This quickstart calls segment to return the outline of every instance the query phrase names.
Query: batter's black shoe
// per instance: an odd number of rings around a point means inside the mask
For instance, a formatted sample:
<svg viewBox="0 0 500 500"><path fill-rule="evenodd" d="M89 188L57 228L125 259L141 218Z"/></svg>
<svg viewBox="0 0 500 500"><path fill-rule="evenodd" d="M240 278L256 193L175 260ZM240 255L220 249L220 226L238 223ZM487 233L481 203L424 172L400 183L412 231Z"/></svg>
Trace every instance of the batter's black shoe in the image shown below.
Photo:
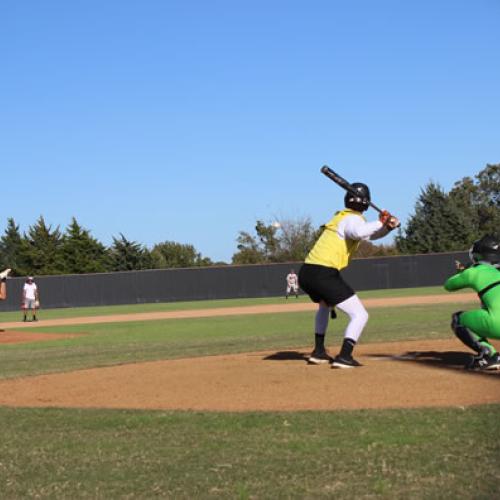
<svg viewBox="0 0 500 500"><path fill-rule="evenodd" d="M362 366L362 364L360 363L352 357L342 357L339 355L333 359L332 368L354 368Z"/></svg>
<svg viewBox="0 0 500 500"><path fill-rule="evenodd" d="M332 357L328 355L326 351L318 351L314 350L311 354L308 359L308 363L311 364L318 365L323 364L327 364L332 363L333 359Z"/></svg>
<svg viewBox="0 0 500 500"><path fill-rule="evenodd" d="M496 370L500 370L500 356L498 352L492 355L484 354L478 356L474 356L467 366L466 364L466 369L471 370L479 370L483 371Z"/></svg>

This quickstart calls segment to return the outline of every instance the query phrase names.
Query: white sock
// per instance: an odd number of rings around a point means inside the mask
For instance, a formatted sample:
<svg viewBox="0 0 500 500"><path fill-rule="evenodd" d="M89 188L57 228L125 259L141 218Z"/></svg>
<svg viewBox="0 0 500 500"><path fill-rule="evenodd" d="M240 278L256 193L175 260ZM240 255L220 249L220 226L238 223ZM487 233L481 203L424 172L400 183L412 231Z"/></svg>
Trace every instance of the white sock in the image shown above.
<svg viewBox="0 0 500 500"><path fill-rule="evenodd" d="M352 339L357 342L368 320L369 315L357 295L355 295L335 306L350 317L350 320L345 331L344 337Z"/></svg>

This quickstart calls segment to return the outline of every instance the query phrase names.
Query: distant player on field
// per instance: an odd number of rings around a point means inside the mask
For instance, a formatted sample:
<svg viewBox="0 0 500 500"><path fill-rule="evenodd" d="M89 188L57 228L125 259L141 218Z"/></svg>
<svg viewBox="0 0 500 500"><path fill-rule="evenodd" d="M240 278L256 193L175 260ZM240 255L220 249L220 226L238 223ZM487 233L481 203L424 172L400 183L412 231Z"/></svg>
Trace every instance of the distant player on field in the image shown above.
<svg viewBox="0 0 500 500"><path fill-rule="evenodd" d="M11 271L11 269L7 269L0 273L0 300L4 300L7 298L6 281L7 278Z"/></svg>
<svg viewBox="0 0 500 500"><path fill-rule="evenodd" d="M299 285L310 297L312 301L319 304L315 319L315 347L308 361L313 364L332 363L333 368L351 368L361 366L359 362L353 358L352 353L368 319L368 313L350 285L345 282L340 272L347 267L362 240L373 240L383 237L399 225L399 220L385 211L381 213L379 221L367 222L362 213L368 209L370 200L369 187L362 183L353 183L356 194L347 193L344 200L345 209L337 212L325 226L321 235L308 255L299 272ZM330 315L334 315L334 306L349 316L350 320L345 331L343 343L339 354L333 360L325 351L324 340Z"/></svg>
<svg viewBox="0 0 500 500"><path fill-rule="evenodd" d="M497 351L488 339L500 339L500 241L493 236L487 235L475 242L469 252L472 263L471 267L466 267L457 262L457 273L446 281L444 286L446 290L453 291L465 288L471 288L477 292L482 304L482 309L464 312L457 312L452 315L452 328L456 336L467 346L477 353L466 366L467 369L476 370L491 370L500 369L500 359Z"/></svg>
<svg viewBox="0 0 500 500"><path fill-rule="evenodd" d="M298 277L296 273L295 273L294 269L291 269L289 273L286 277L286 294L285 298L288 299L290 293L294 293L297 299L298 297L299 290Z"/></svg>
<svg viewBox="0 0 500 500"><path fill-rule="evenodd" d="M39 306L39 294L37 285L34 281L33 277L29 276L26 282L23 287L22 296L23 322L27 322L27 314L31 309L32 317L32 321L37 321L37 310Z"/></svg>

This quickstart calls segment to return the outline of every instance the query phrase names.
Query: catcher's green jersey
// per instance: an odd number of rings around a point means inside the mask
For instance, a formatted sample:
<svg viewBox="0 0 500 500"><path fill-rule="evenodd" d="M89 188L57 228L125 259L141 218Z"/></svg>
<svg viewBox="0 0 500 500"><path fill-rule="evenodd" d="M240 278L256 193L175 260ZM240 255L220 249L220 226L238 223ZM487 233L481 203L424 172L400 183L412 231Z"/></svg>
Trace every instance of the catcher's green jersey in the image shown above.
<svg viewBox="0 0 500 500"><path fill-rule="evenodd" d="M463 312L460 316L460 323L474 332L483 337L500 338L500 270L491 265L485 264L477 264L458 273L451 277L446 281L444 286L446 290L453 291L465 288L471 288L477 292L483 305L483 309L474 311Z"/></svg>

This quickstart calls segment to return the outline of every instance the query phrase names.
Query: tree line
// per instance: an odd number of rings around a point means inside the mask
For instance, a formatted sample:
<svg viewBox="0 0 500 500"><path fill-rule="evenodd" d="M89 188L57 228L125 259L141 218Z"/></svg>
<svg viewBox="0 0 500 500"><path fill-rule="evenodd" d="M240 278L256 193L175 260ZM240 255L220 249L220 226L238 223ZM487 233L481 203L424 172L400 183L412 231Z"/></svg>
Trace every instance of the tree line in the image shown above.
<svg viewBox="0 0 500 500"><path fill-rule="evenodd" d="M169 241L156 244L151 248L126 238L123 234L113 238L113 243L107 247L95 238L73 218L65 231L47 224L42 215L23 235L13 218L9 218L4 234L0 239L0 263L2 268L9 267L18 275L72 274L219 265L226 263L213 261L208 257L202 256L193 245ZM422 188L416 201L414 210L404 227L400 228L392 244L386 245L376 245L363 240L357 255L363 257L467 250L472 242L485 234L491 234L500 238L500 164L488 165L473 178L466 177L456 182L448 193L438 183L430 182ZM257 219L253 232L239 231L236 240L237 249L232 257L232 264L254 264L302 261L323 229L315 227L309 217L269 223Z"/></svg>
<svg viewBox="0 0 500 500"><path fill-rule="evenodd" d="M15 275L25 276L30 274L43 275L95 273L163 268L205 266L213 264L211 260L197 252L193 245L167 241L155 245L150 249L140 243L128 239L122 234L113 238L112 246L107 247L91 235L90 230L83 228L74 217L64 232L58 227L52 228L41 215L34 225L30 226L27 232L21 234L19 227L13 218L9 218L4 234L0 240L0 261L2 268L11 267Z"/></svg>

